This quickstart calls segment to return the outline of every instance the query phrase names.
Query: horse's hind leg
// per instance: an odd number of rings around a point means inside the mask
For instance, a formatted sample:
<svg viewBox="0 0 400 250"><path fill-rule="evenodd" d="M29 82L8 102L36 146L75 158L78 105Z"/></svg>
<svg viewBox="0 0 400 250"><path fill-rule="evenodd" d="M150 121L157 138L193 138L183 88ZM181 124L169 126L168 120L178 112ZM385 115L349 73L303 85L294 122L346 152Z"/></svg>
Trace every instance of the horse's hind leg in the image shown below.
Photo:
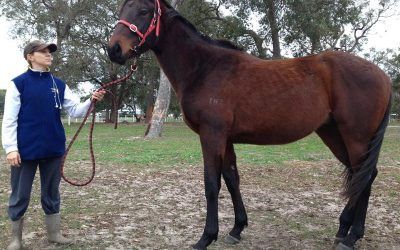
<svg viewBox="0 0 400 250"><path fill-rule="evenodd" d="M346 168L350 168L350 162L346 146L337 127L336 123L332 120L330 123L326 124L319 128L316 132L319 136L332 152L341 163L345 165ZM351 208L348 204L343 210L340 216L339 221L340 225L336 237L335 244L336 244L343 240L347 235L350 229L354 219L355 207Z"/></svg>
<svg viewBox="0 0 400 250"><path fill-rule="evenodd" d="M330 129L326 127L317 132L339 160L347 166L347 170L349 174L348 184L351 184L347 188L349 201L342 212L339 220L340 224L339 229L336 235L338 242L336 249L352 249L357 241L364 236L365 226L365 222L369 199L371 191L371 186L377 174L376 164L379 150L383 137L375 142L369 141L368 136L365 138L361 136L355 137L353 134L354 129L348 128L332 126ZM368 152L371 143L374 144L372 148L376 148L375 152L369 153ZM358 197L353 195L360 192ZM366 180L365 185L361 183ZM347 154L343 153L347 150Z"/></svg>
<svg viewBox="0 0 400 250"><path fill-rule="evenodd" d="M358 200L355 206L351 206L350 204L347 204L341 215L340 219L341 221L340 225L342 228L342 222L343 218L347 222L351 221L351 226L350 233L347 233L349 229L347 227L347 231L342 231L342 233L346 232L347 235L342 234L340 237L342 238L341 242L338 245L336 249L341 250L352 249L356 242L358 240L364 236L365 228L365 222L368 206L371 189L372 184L376 177L378 172L376 169L372 174L368 186L364 190ZM340 228L338 233L341 231Z"/></svg>
<svg viewBox="0 0 400 250"><path fill-rule="evenodd" d="M242 198L239 187L240 181L236 163L236 157L232 143L228 143L226 149L223 165L222 173L227 187L231 195L232 200L234 208L235 218L235 223L233 228L225 239L226 242L232 244L238 243L242 237L240 235L244 228L248 225L248 221L246 211L243 203Z"/></svg>
<svg viewBox="0 0 400 250"><path fill-rule="evenodd" d="M339 219L340 225L336 237L335 244L339 244L340 242L345 242L345 245L341 244L337 247L340 248L352 247L358 239L362 237L364 233L364 227L367 208L372 183L375 178L377 172L374 172L370 181L360 197L358 202L353 207L349 202L345 207L342 212ZM350 154L335 122L331 121L330 123L323 126L316 131L325 144L327 145L336 157L345 165L347 169L351 169L351 165L360 163L360 158L368 146L349 146ZM349 233L350 227L351 228L350 235Z"/></svg>
<svg viewBox="0 0 400 250"><path fill-rule="evenodd" d="M378 172L376 169L372 174L368 185L363 192L356 203L353 207L349 202L343 210L341 214L339 219L340 223L339 229L336 235L336 244L339 244L336 249L351 249L355 245L356 241L364 236L365 228L365 222L371 189L372 184L376 177Z"/></svg>
<svg viewBox="0 0 400 250"><path fill-rule="evenodd" d="M377 175L376 161L370 161L368 154L369 142L363 142L359 139L350 138L350 135L346 137L346 144L348 149L350 162L352 168L348 170L350 176L349 180L356 177L355 176L359 171L363 171L368 168L372 170L368 178L369 178L366 185L355 202L350 200L344 209L340 217L340 225L337 237L341 239L336 249L346 250L347 249L353 249L356 242L364 236L365 228L365 221L368 207L369 199L371 192L371 187ZM368 162L368 165L363 163ZM375 155L373 158L379 156Z"/></svg>

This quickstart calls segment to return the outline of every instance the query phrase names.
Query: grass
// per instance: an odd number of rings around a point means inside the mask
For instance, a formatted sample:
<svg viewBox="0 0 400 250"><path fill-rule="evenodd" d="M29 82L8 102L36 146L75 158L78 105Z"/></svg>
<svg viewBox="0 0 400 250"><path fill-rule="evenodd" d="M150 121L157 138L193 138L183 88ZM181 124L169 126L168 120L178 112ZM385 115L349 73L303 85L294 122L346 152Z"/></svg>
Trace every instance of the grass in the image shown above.
<svg viewBox="0 0 400 250"><path fill-rule="evenodd" d="M162 138L158 139L146 139L142 138L145 125L137 125L121 124L117 130L113 130L112 125L96 125L94 135L94 148L99 162L114 164L132 164L140 166L152 166L167 167L183 165L188 166L201 164L202 160L201 148L197 134L193 132L182 123L170 124L165 127ZM287 161L296 159L303 160L314 160L332 158L329 152L317 136L313 135L302 140L292 144L278 146L235 145L239 161L244 164L261 165L274 163L278 164ZM86 139L86 135L81 135L75 144L71 152L75 160L89 160ZM76 131L76 126L65 127L67 134L70 135Z"/></svg>
<svg viewBox="0 0 400 250"><path fill-rule="evenodd" d="M165 126L162 139L144 139L143 134L146 128L143 124L120 124L117 130L113 130L113 125L99 124L95 125L94 138L94 149L98 162L110 164L126 164L138 166L168 167L201 165L202 161L201 147L199 142L198 135L191 131L187 126L182 123L172 123ZM268 164L280 164L286 161L298 160L307 161L313 161L324 160L333 158L332 154L322 142L317 135L314 134L294 143L283 145L266 146L248 145L241 144L235 146L236 151L239 164L256 165L262 166ZM400 129L394 128L388 130L383 146L382 157L385 164L395 162L397 158L392 156L400 156L400 147L398 147L400 135ZM72 160L81 160L85 161L89 160L89 154L87 140L84 130L74 145L71 151ZM66 132L69 138L76 131L77 125L66 126Z"/></svg>

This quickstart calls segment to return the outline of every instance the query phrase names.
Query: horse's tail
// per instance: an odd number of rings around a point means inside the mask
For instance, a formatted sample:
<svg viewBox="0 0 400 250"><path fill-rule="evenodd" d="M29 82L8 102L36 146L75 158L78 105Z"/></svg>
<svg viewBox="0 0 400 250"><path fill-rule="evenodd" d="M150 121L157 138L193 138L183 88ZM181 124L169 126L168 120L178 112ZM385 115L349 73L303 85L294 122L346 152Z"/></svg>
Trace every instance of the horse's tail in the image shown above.
<svg viewBox="0 0 400 250"><path fill-rule="evenodd" d="M381 147L384 138L384 134L389 121L391 105L391 96L384 116L374 136L369 145L366 158L358 167L358 171L354 172L352 170L350 167L346 167L344 174L345 176L343 196L347 198L350 206L354 206L358 200L361 194L365 189L368 185L374 173L377 169L376 168Z"/></svg>

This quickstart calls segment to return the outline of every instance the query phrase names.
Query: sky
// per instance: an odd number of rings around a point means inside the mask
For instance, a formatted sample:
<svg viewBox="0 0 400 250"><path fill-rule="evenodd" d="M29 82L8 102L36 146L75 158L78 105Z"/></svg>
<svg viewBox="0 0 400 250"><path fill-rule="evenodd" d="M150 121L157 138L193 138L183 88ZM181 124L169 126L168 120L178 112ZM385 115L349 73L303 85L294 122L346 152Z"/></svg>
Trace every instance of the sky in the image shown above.
<svg viewBox="0 0 400 250"><path fill-rule="evenodd" d="M10 26L11 24L6 21L4 17L0 17L0 48L2 48L0 63L0 88L3 89L7 86L7 83L11 81L11 79L25 71L27 68L27 64L23 57L22 49L17 46L22 43L21 42L11 39L9 32Z"/></svg>
<svg viewBox="0 0 400 250"><path fill-rule="evenodd" d="M0 48L2 48L0 64L0 88L5 89L8 83L15 77L24 72L27 68L27 64L23 57L22 48L22 41L11 39L10 33L11 23L6 21L5 18L0 16ZM400 49L400 14L396 13L383 19L373 27L368 37L369 39L368 43L365 47L365 53L370 48L374 47L382 50L387 48ZM45 41L48 42L56 42L54 41Z"/></svg>

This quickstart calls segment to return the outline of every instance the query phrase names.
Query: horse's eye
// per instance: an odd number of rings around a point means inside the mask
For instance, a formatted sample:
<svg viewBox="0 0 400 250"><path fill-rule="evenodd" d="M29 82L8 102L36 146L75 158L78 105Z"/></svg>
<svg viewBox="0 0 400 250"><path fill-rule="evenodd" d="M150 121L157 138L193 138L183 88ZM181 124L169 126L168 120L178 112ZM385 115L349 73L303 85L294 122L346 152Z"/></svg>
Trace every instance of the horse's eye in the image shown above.
<svg viewBox="0 0 400 250"><path fill-rule="evenodd" d="M149 9L141 9L139 13L139 14L143 16L148 14L150 11Z"/></svg>

